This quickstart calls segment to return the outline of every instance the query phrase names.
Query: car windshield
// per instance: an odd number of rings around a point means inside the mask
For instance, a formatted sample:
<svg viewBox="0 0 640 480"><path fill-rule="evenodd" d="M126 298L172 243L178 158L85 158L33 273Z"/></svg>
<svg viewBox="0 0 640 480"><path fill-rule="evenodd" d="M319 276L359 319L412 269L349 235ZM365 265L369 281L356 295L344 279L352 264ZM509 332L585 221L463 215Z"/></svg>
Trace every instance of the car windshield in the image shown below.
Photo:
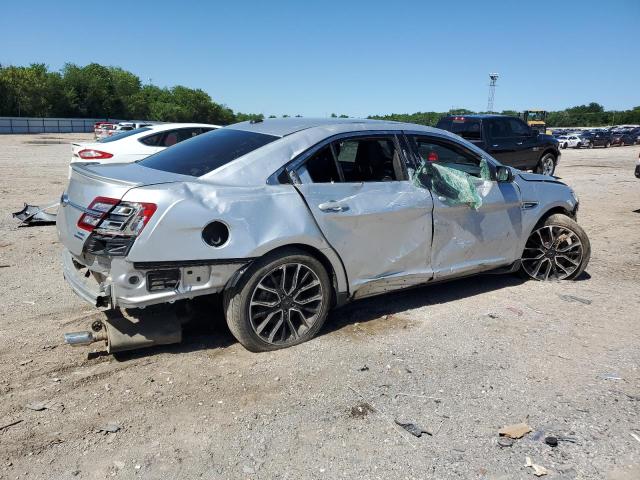
<svg viewBox="0 0 640 480"><path fill-rule="evenodd" d="M125 131L122 132L109 137L103 138L97 141L100 143L107 143L122 139L126 137L147 131L152 129L147 127L146 128L142 128Z"/></svg>
<svg viewBox="0 0 640 480"><path fill-rule="evenodd" d="M143 166L155 169L178 174L199 177L235 160L240 157L278 139L279 137L247 131L222 128L195 137L180 143L138 162Z"/></svg>

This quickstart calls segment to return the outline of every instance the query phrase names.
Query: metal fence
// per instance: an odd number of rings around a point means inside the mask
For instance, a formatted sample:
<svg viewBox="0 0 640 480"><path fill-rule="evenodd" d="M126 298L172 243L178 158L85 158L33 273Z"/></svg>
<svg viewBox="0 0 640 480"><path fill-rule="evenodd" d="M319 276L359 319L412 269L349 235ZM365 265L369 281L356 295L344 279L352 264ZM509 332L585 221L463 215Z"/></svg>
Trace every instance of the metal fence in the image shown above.
<svg viewBox="0 0 640 480"><path fill-rule="evenodd" d="M43 118L21 117L0 117L0 134L18 134L41 133L92 133L94 130L94 123L100 121L111 121L116 123L123 120L98 118L91 119L65 118Z"/></svg>

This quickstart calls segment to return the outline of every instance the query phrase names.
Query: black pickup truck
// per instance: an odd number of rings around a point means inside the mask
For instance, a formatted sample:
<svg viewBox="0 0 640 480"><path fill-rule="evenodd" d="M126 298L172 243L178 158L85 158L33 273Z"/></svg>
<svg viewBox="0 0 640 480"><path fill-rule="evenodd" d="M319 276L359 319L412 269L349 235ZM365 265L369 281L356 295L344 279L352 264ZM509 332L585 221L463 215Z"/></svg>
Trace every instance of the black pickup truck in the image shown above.
<svg viewBox="0 0 640 480"><path fill-rule="evenodd" d="M522 170L529 170L548 175L553 175L560 156L559 144L557 140L549 135L541 134L536 130L531 129L528 125L518 118L508 116L489 114L476 114L472 115L452 115L444 117L437 123L436 127L459 135L486 151L503 164L515 167Z"/></svg>

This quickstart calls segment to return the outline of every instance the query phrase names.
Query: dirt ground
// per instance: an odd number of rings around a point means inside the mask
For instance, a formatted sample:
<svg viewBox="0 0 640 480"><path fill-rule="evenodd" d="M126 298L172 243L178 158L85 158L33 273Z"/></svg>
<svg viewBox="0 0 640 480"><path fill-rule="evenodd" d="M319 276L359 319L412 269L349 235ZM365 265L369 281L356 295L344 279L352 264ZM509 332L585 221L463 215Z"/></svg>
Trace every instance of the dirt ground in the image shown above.
<svg viewBox="0 0 640 480"><path fill-rule="evenodd" d="M0 136L0 479L18 478L271 479L327 478L366 479L534 479L534 469L525 466L526 458L546 468L552 479L640 479L640 181L634 178L633 169L640 147L564 151L557 174L581 196L579 220L591 238L593 255L585 277L575 282L524 282L514 276L484 276L363 300L333 312L319 338L293 348L265 354L251 354L234 341L216 311L209 312L210 320L187 330L183 344L142 350L115 358L102 353L102 344L77 349L62 345L62 332L86 329L99 314L73 294L62 278L59 254L62 249L53 226L19 228L9 213L20 209L24 201L41 205L58 198L65 187L72 135ZM534 430L505 448L497 443L500 427L526 421ZM393 423L396 418L417 424L432 433L415 437ZM571 437L553 449L542 441L546 435ZM117 432L98 432L112 422L120 428ZM46 402L47 409L35 412L33 402Z"/></svg>

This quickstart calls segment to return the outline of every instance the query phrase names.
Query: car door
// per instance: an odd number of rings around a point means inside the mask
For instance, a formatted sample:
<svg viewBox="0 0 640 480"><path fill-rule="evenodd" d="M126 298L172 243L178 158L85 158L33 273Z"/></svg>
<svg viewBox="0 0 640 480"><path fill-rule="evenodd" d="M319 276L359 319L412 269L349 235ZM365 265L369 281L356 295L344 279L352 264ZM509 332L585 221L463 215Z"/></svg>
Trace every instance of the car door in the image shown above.
<svg viewBox="0 0 640 480"><path fill-rule="evenodd" d="M486 132L487 142L487 146L486 150L497 160L503 164L519 168L521 167L520 159L516 154L516 141L511 132L509 124L505 118L491 118L484 121Z"/></svg>
<svg viewBox="0 0 640 480"><path fill-rule="evenodd" d="M490 269L510 264L520 258L519 244L522 237L522 222L520 193L516 184L495 181L495 165L463 145L446 138L430 135L407 133L416 165L416 182L431 191L434 205L433 214L434 229L431 251L431 264L435 279L443 279Z"/></svg>
<svg viewBox="0 0 640 480"><path fill-rule="evenodd" d="M430 250L432 238L432 214L433 204L430 192L415 185L407 179L405 159L406 148L401 148L400 139L392 132L349 135L316 146L292 167L291 174L297 188L326 239L342 260L349 279L351 293L357 298L425 282L432 278L430 262Z"/></svg>
<svg viewBox="0 0 640 480"><path fill-rule="evenodd" d="M531 169L535 168L538 162L540 154L540 148L538 144L538 135L525 123L521 120L516 118L508 118L509 128L513 136L515 144L515 156L517 157L516 166L522 169Z"/></svg>

